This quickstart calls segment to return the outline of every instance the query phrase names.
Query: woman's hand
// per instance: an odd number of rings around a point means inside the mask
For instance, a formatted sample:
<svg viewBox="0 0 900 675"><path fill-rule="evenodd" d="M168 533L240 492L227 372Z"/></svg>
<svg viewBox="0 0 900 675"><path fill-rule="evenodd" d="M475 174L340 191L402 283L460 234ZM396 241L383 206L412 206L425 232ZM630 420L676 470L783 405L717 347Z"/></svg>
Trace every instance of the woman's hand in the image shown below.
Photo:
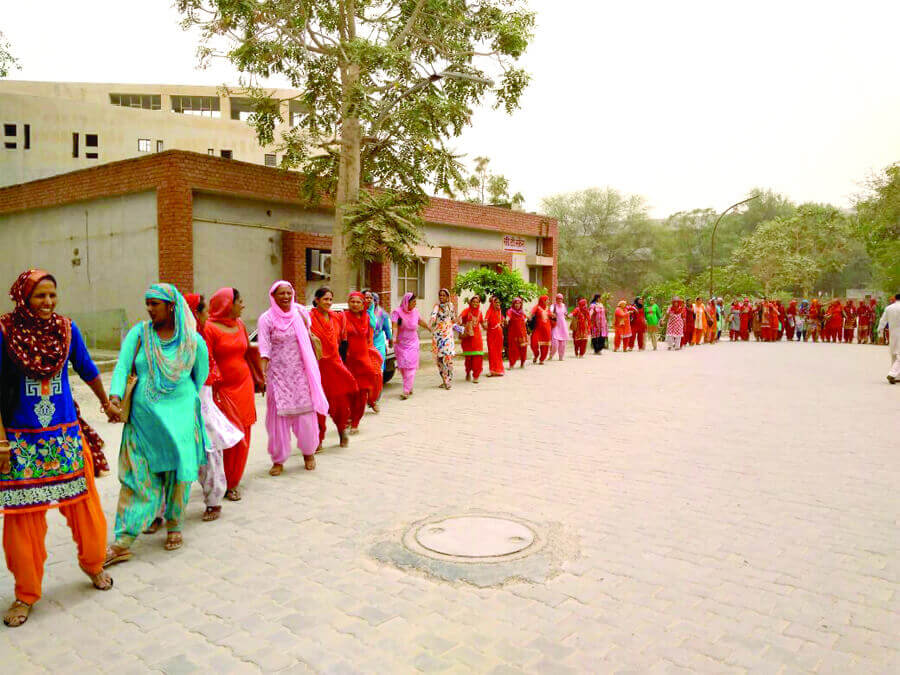
<svg viewBox="0 0 900 675"><path fill-rule="evenodd" d="M110 423L117 423L122 422L122 411L119 405L111 399L103 406L101 406Z"/></svg>
<svg viewBox="0 0 900 675"><path fill-rule="evenodd" d="M11 471L11 449L9 440L5 439L0 440L0 474L9 474Z"/></svg>

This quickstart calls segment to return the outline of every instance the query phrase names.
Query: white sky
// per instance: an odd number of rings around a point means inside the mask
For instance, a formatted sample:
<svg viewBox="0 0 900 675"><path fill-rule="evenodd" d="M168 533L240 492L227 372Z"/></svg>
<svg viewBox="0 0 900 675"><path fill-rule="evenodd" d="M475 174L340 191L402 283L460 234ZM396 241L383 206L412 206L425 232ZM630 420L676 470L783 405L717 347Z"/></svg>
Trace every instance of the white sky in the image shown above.
<svg viewBox="0 0 900 675"><path fill-rule="evenodd" d="M896 50L900 3L891 0L817 1L777 0L659 1L531 0L538 15L537 35L523 63L534 76L521 110L511 116L483 109L457 146L462 153L492 157L492 170L505 174L527 198L529 210L537 208L542 197L560 192L605 185L647 197L655 217L694 207L725 208L755 186L770 187L798 201L828 201L844 207L868 174L900 159L900 59ZM195 69L196 37L180 30L177 13L166 0L49 0L40 4L4 2L0 25L23 67L13 79L108 82L220 84L237 79L227 63L207 72Z"/></svg>

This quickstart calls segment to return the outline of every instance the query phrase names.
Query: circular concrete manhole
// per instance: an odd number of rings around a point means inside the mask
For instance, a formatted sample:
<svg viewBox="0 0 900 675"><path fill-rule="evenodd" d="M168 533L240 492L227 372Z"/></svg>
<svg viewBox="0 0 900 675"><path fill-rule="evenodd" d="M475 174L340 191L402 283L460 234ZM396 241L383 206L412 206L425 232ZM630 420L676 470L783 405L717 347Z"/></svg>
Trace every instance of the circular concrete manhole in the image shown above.
<svg viewBox="0 0 900 675"><path fill-rule="evenodd" d="M421 524L408 533L413 537L407 537L407 543L411 539L428 554L477 561L502 558L519 554L535 544L537 537L533 530L519 521L493 516L455 516Z"/></svg>

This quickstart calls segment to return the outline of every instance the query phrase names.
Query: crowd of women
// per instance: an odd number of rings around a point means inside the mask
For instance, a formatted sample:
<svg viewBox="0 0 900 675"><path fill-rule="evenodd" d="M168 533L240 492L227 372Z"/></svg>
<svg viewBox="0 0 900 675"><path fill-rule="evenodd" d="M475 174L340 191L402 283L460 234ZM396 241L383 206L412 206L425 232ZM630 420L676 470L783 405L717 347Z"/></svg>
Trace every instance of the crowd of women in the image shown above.
<svg viewBox="0 0 900 675"><path fill-rule="evenodd" d="M306 470L314 470L330 416L343 448L358 430L367 408L378 414L387 348L393 346L404 400L413 395L420 358L419 327L429 331L442 389L452 389L457 338L461 346L466 380L478 384L487 355L488 377L504 376L504 346L510 368L524 368L530 347L533 364L564 357L571 336L576 359L585 356L589 340L595 354L603 353L610 328L602 298L578 298L570 312L562 295L542 296L530 312L518 297L504 313L499 297L471 297L459 315L449 289L442 289L427 321L420 315L415 295L407 292L393 313L383 310L376 292L351 292L345 311L333 311L334 296L330 288L318 288L311 310L297 303L291 283L279 279L268 289L269 308L257 320L257 345L252 344L243 320L244 302L237 288L221 288L209 297L181 293L170 283L151 284L144 297L148 320L137 323L124 338L108 395L76 324L56 312L58 293L55 277L45 270L24 271L9 290L15 309L0 318L0 504L3 514L3 549L15 582L15 601L3 617L7 626L22 626L42 592L47 510L58 508L67 521L77 546L79 564L95 588L107 591L114 582L103 568L131 559L136 538L166 528L165 550L180 549L185 510L194 480L202 486L205 522L219 519L224 500L238 502L256 417L256 393L266 392L265 424L271 476L281 475L296 443ZM789 338L817 318L815 303L791 303L783 314L764 301L759 309L735 302L726 317L721 298L689 304L676 297L665 314L650 298L619 302L612 318L615 350L644 349L647 336L654 350L661 329L671 349L718 340L728 320L732 339L746 339L751 327L760 339L771 339L783 327ZM106 545L107 527L94 480L108 470L101 439L82 417L69 385L68 365L89 385L109 421L124 423L118 455L119 492L112 543ZM845 329L849 302L840 314ZM837 316L828 306L823 316Z"/></svg>

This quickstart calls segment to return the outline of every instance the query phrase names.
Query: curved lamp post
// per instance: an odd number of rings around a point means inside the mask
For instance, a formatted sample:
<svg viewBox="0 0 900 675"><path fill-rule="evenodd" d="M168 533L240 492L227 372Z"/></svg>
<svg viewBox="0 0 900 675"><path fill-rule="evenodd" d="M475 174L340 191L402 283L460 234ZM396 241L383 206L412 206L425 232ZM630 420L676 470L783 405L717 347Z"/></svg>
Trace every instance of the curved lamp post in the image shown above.
<svg viewBox="0 0 900 675"><path fill-rule="evenodd" d="M710 298L713 298L713 281L714 261L715 239L717 228L722 218L729 212L739 206L749 202L761 196L759 193L734 204L729 207L719 215L714 225L711 238L710 267L710 279L709 290Z"/></svg>

